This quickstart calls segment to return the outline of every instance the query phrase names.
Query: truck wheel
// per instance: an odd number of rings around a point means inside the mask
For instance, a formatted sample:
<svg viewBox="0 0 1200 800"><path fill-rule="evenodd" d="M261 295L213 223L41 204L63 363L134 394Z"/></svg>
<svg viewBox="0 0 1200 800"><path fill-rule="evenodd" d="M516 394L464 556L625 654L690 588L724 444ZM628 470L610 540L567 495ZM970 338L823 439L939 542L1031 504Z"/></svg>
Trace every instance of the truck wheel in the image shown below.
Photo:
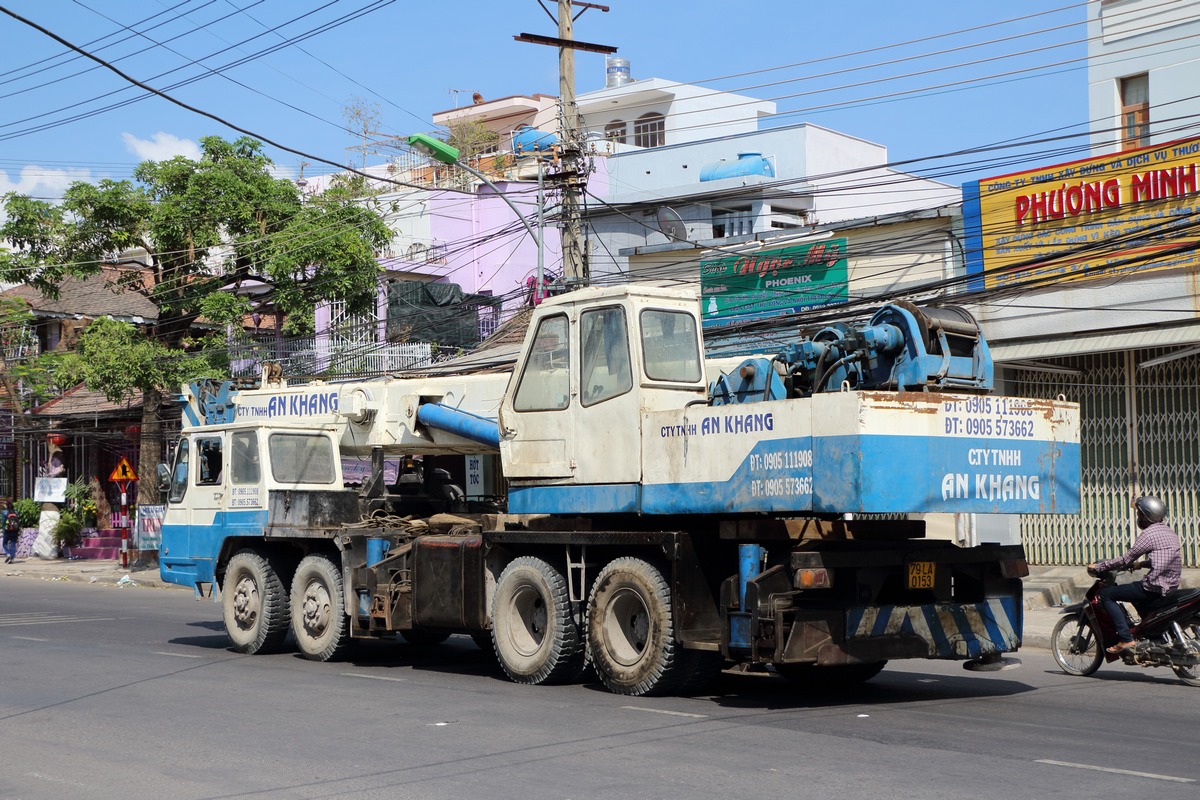
<svg viewBox="0 0 1200 800"><path fill-rule="evenodd" d="M346 614L342 576L337 566L324 556L310 554L300 562L293 577L291 595L292 629L301 653L310 660L323 661L335 660L343 654L351 642L349 620Z"/></svg>
<svg viewBox="0 0 1200 800"><path fill-rule="evenodd" d="M675 690L683 677L680 654L675 643L673 613L669 586L658 568L640 559L625 556L611 562L598 574L589 602L588 642L595 671L607 688L616 694L637 695L665 694Z"/></svg>
<svg viewBox="0 0 1200 800"><path fill-rule="evenodd" d="M233 555L227 565L221 591L224 625L234 651L245 654L269 653L279 650L286 637L289 612L287 594L276 568L267 558L252 550L241 550Z"/></svg>
<svg viewBox="0 0 1200 800"><path fill-rule="evenodd" d="M561 572L542 559L527 556L514 559L504 570L497 581L492 610L492 641L500 665L512 681L524 684L544 684L568 682L579 677L584 667L584 649L580 633L572 615L566 582Z"/></svg>

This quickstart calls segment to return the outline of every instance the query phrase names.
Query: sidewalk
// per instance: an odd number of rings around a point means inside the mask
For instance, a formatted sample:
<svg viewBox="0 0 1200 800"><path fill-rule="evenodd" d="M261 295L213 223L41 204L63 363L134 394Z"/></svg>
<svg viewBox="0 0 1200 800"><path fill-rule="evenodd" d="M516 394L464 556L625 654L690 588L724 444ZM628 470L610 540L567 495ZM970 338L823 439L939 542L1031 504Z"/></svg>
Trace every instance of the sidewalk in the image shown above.
<svg viewBox="0 0 1200 800"><path fill-rule="evenodd" d="M122 567L119 560L89 560L43 559L32 557L17 560L11 564L0 564L0 580L16 578L79 582L128 588L182 589L186 588L163 582L160 578L157 561L135 562L127 567Z"/></svg>

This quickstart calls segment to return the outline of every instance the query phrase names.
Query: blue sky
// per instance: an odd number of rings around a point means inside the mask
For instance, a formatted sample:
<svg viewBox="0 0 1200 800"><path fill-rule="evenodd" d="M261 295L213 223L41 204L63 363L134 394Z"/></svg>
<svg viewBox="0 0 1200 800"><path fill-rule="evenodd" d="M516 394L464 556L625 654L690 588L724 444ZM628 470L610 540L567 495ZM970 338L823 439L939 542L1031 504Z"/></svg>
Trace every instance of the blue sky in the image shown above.
<svg viewBox="0 0 1200 800"><path fill-rule="evenodd" d="M917 0L904 4L867 0L820 4L778 0L746 0L742 2L609 0L609 13L588 9L575 21L575 39L615 46L637 79L658 77L777 101L781 123L812 122L886 145L893 162L1086 129L1085 3L1069 0L993 2ZM513 41L522 32L555 36L555 25L537 1L426 3L392 0L0 0L1 5L111 62L133 76L163 90L178 81L191 81L169 91L174 97L271 139L343 164L355 157L342 109L358 97L377 105L380 131L393 135L432 130L431 114L469 102L473 91L491 99L515 94L558 93L557 50ZM195 140L207 135L237 136L233 130L145 93L23 23L0 14L4 56L0 71L0 188L51 197L72 179L125 178L141 159L195 153ZM921 160L907 168L953 182L1014 169L959 156L936 163ZM604 56L580 51L576 57L578 93L603 87ZM1033 147L1023 152L1029 166L1074 158ZM283 173L295 172L301 157L270 150ZM284 41L327 27L298 43ZM315 163L308 174L333 170ZM207 72L244 60L218 75ZM144 36L131 35L122 25L135 26Z"/></svg>

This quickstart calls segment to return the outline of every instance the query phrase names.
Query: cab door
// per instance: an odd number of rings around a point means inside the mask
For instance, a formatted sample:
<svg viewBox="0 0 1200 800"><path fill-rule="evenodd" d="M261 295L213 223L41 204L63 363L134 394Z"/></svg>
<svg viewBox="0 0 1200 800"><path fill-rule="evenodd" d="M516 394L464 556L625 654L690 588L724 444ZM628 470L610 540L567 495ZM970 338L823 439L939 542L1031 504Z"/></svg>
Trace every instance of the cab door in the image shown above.
<svg viewBox="0 0 1200 800"><path fill-rule="evenodd" d="M189 433L179 442L172 467L166 515L163 522L160 561L163 578L177 584L194 586L198 590L201 583L213 582L214 566L223 538L220 514L224 497L224 433Z"/></svg>
<svg viewBox="0 0 1200 800"><path fill-rule="evenodd" d="M573 441L575 421L572 411L577 399L577 379L572 376L571 320L567 313L545 316L540 320L520 374L514 375L515 389L507 393L501 408L501 447L506 477L513 479L540 478L571 478L576 468Z"/></svg>

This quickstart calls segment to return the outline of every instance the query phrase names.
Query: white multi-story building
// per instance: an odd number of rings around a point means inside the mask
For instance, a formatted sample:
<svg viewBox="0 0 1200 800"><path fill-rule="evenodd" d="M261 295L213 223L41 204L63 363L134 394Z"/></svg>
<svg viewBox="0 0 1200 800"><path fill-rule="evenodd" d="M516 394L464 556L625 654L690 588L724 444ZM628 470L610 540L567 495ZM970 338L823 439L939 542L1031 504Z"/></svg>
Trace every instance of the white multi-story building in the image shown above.
<svg viewBox="0 0 1200 800"><path fill-rule="evenodd" d="M1194 136L1200 131L1200 93L1197 89L1200 66L1200 0L1094 0L1088 3L1088 90L1093 152L1100 153L1129 149Z"/></svg>

